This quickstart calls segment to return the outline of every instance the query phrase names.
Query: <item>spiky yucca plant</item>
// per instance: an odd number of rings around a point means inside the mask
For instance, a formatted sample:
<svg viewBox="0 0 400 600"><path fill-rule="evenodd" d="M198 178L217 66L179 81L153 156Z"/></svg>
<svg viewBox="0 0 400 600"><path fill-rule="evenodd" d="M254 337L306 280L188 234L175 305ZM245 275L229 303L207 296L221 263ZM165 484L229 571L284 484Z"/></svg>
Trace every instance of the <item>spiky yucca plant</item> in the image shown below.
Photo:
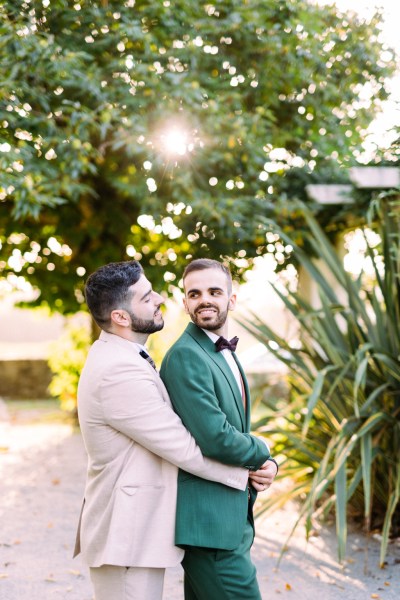
<svg viewBox="0 0 400 600"><path fill-rule="evenodd" d="M284 475L292 480L291 488L264 502L263 511L292 497L303 500L299 521L305 514L307 534L312 527L312 518L335 508L339 561L345 557L348 517L363 511L366 530L380 526L382 537L380 563L384 563L390 532L399 527L400 463L400 203L395 195L375 203L374 223L370 226L380 235L379 248L367 243L367 252L374 266L374 285L365 286L365 272L355 279L344 268L341 260L310 212L302 205L303 214L310 232L309 240L320 258L324 268L320 268L283 232L275 229L285 243L292 245L294 254L302 267L307 270L318 288L320 302L318 307L312 305L297 291L280 291L275 285L275 290L298 325L299 337L296 344L279 336L255 314L241 323L280 360L287 365L290 389L288 402L281 406L277 414L269 411L252 426L265 435L276 439L275 451L281 450L285 458ZM328 268L335 283L329 283L324 275Z"/></svg>

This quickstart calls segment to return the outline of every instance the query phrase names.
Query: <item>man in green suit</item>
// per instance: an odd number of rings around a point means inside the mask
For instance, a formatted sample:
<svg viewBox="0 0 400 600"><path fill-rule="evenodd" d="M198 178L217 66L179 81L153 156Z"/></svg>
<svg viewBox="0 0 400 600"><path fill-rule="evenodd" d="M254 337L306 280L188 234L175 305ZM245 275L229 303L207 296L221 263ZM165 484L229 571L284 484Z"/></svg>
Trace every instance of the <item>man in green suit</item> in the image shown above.
<svg viewBox="0 0 400 600"><path fill-rule="evenodd" d="M250 435L250 400L248 384L234 351L237 338L226 340L228 326L227 317L229 311L235 309L236 297L232 290L232 282L229 270L221 263L208 259L199 259L187 264L183 277L185 294L184 306L192 321L164 358L160 373L168 390L175 409L205 455L227 464L245 466L251 470L248 492L231 490L219 484L201 479L184 471L179 471L175 543L186 550L182 564L185 571L185 599L190 600L261 600L256 576L256 571L249 555L254 536L253 506L257 492L266 489L274 479L278 466L270 456L269 448L263 439Z"/></svg>

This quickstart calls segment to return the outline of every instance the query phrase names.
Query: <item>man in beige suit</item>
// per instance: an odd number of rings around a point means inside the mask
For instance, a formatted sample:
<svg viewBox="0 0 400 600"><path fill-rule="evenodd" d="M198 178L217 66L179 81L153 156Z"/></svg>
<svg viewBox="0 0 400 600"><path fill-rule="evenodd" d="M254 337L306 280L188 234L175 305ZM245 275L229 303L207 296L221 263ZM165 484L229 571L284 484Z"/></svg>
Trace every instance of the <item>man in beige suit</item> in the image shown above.
<svg viewBox="0 0 400 600"><path fill-rule="evenodd" d="M167 392L144 346L149 334L163 329L163 320L160 308L162 297L153 290L138 261L105 264L88 278L85 289L86 300L91 313L102 330L100 337L91 348L79 382L78 395L79 422L88 456L88 470L84 501L77 536L75 555L81 553L89 566L96 600L161 600L165 568L179 564L184 552L174 545L174 534L178 468L238 490L245 490L248 483L249 470L256 471L269 457L269 447L260 439L245 433L247 448L245 465L227 466L203 457L196 443L172 409ZM272 482L273 472L265 468L254 473L255 486L266 487Z"/></svg>

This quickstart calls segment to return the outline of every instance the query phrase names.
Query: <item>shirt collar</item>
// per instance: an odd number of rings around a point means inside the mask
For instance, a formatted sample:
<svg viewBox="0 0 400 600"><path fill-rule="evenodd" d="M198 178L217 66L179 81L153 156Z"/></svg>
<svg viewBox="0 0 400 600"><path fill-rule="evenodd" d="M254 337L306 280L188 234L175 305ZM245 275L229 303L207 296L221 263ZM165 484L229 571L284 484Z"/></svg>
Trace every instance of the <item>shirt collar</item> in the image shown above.
<svg viewBox="0 0 400 600"><path fill-rule="evenodd" d="M138 352L143 351L145 351L148 355L148 349L143 345L136 342L131 342L137 347L138 351Z"/></svg>
<svg viewBox="0 0 400 600"><path fill-rule="evenodd" d="M201 328L204 333L210 338L213 343L214 343L218 340L220 336L211 331Z"/></svg>

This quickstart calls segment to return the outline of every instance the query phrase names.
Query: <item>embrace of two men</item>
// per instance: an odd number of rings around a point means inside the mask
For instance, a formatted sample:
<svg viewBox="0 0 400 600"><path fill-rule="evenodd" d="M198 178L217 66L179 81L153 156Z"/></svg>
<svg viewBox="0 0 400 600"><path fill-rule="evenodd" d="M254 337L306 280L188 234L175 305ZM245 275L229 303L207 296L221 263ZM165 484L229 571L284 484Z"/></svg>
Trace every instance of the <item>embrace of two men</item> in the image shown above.
<svg viewBox="0 0 400 600"><path fill-rule="evenodd" d="M250 554L254 533L252 509L258 491L267 489L276 475L277 466L264 439L250 435L250 399L247 381L230 343L226 341L229 311L234 309L236 301L229 270L220 262L200 258L188 264L184 273L185 309L192 321L165 356L159 375L145 347L148 336L162 329L163 319L160 309L163 299L152 288L139 262L131 261L104 265L88 278L85 288L85 298L91 314L102 330L99 338L90 349L78 387L78 414L88 458L87 480L74 554L81 552L89 567L96 600L161 600L165 568L182 563L185 573L185 600L260 600L261 596Z"/></svg>

